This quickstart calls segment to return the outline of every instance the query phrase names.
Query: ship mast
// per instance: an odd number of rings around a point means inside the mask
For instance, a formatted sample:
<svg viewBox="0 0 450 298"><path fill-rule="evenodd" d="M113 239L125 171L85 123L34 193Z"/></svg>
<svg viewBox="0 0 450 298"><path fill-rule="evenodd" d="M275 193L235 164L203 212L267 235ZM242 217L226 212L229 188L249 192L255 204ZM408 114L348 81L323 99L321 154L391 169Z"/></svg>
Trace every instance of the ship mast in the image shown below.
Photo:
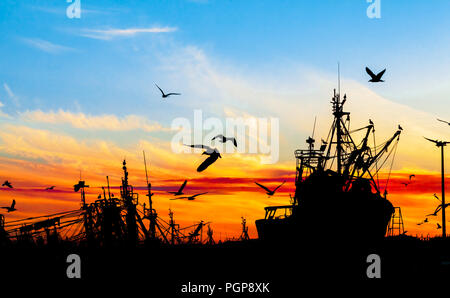
<svg viewBox="0 0 450 298"><path fill-rule="evenodd" d="M149 213L148 215L150 223L149 225L150 233L150 237L153 241L156 237L156 225L157 225L156 221L157 215L156 210L153 209L153 205L152 200L153 193L151 191L151 184L148 179L148 176L146 162L145 151L143 151L144 162L146 177L147 188L148 192L146 196L148 196L149 204L149 210L148 208Z"/></svg>

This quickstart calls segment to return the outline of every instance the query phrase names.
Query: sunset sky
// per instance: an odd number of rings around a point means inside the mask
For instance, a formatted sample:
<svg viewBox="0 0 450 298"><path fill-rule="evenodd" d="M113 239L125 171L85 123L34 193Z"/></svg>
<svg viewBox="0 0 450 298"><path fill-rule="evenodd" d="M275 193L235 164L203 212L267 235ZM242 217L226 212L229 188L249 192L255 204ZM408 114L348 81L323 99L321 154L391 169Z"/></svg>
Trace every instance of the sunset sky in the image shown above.
<svg viewBox="0 0 450 298"><path fill-rule="evenodd" d="M0 206L8 206L16 198L18 211L5 215L7 221L79 208L79 194L72 191L80 175L91 187L87 190L89 202L96 199L108 175L113 186L120 185L122 160L126 158L129 167L130 183L139 188L141 203L145 202L145 175L142 152L146 152L151 182L155 189L154 204L160 216L167 221L169 208L174 211L176 220L187 225L203 220L212 222L216 238L239 237L241 216L247 217L251 237L256 237L255 219L264 217L264 206L287 204L294 191L295 164L294 149L306 148L305 140L312 133L315 116L317 120L315 132L316 139L325 138L332 121L330 100L337 83L337 62L341 72L341 92L347 94L346 110L352 113L352 128L366 126L370 118L375 124L378 144L390 137L401 123L403 129L388 188L388 199L402 210L406 230L411 235L436 235L436 219L430 217L430 223L417 226L438 204L432 193L440 194L440 151L422 137L449 140L450 126L435 119L450 120L450 34L449 1L381 1L381 19L371 19L365 14L368 4L365 0L345 1L219 1L207 0L163 1L128 1L120 4L109 1L81 0L81 18L67 18L67 1L5 1L0 2L0 168L0 180L10 180L14 189L0 188ZM224 153L221 159L201 174L195 171L206 156L173 152L171 142L177 131L172 129L172 120L182 117L194 123L194 110L201 110L204 119L249 118L279 118L279 160L273 164L266 164L267 154ZM186 193L209 192L194 201L171 201L167 191L175 190L187 178ZM366 65L376 73L386 68L385 83L369 84ZM273 188L285 180L286 184L270 199L255 184L255 180ZM183 95L162 99L155 83L168 92L179 92ZM403 186L410 174L416 175L411 185ZM56 186L54 191L43 190L52 185Z"/></svg>

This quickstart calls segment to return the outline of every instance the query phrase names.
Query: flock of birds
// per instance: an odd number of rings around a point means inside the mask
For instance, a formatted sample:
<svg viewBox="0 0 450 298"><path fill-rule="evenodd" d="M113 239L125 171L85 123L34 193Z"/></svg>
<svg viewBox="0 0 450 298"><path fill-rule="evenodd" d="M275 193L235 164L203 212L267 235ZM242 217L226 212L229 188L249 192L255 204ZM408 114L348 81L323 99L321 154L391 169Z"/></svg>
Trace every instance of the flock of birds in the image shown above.
<svg viewBox="0 0 450 298"><path fill-rule="evenodd" d="M18 210L15 208L16 202L14 198L10 206L4 206L0 207L0 208L5 209L6 209L8 213L11 212ZM13 188L12 183L7 180L0 186L4 187ZM45 188L45 190L52 190L56 187L55 186L52 186Z"/></svg>
<svg viewBox="0 0 450 298"><path fill-rule="evenodd" d="M222 158L221 154L217 148L213 148L207 145L199 144L191 144L193 145L182 144L192 148L203 149L202 155L209 155L197 168L197 172L201 172L207 169L211 165L219 159L217 158ZM184 194L183 190L187 183L187 180L185 180L180 187L178 191L168 191L176 197L169 200L176 200L180 199L195 200L197 196L207 194L207 192L195 194L190 196L179 196ZM237 141L235 137L229 137L219 134L211 139L211 141L217 140L222 143L231 142L236 147L238 146ZM254 183L263 189L264 189L269 197L274 195L275 193L286 181L285 181L280 185L275 188L276 189L271 190L265 186L257 182ZM166 98L172 95L181 95L181 93L166 93L156 84L155 84L162 94L162 98Z"/></svg>
<svg viewBox="0 0 450 298"><path fill-rule="evenodd" d="M436 208L433 213L426 215L426 218L421 222L417 223L419 226L429 222L429 221L428 217L433 216L437 216L438 213L442 210L450 206L450 203L447 203L443 205L441 199L434 193L433 195L440 203ZM440 229L442 228L440 224L438 223L436 223L436 229Z"/></svg>
<svg viewBox="0 0 450 298"><path fill-rule="evenodd" d="M201 172L205 170L220 158L223 158L217 148L213 148L207 145L199 144L188 145L184 144L186 146L193 148L203 149L202 155L209 155L197 168L197 172ZM171 191L167 192L174 195L176 197L169 200L187 199L191 201L202 195L207 194L206 192L183 196L184 195L183 191L187 183L186 179L177 191ZM368 81L373 83L385 81L381 79L387 69L385 69L376 74L367 67L365 69L367 74L372 78ZM233 137L229 137L219 134L211 139L211 141L217 140L222 143L231 142L237 148L237 140ZM255 184L265 191L268 196L273 196L278 189L283 186L286 181L285 181L272 190L256 181ZM171 96L178 96L182 93L173 92L165 93L155 82L155 85L161 93L161 97L165 99ZM15 208L16 202L13 198L11 205L2 207L0 208L6 209L8 213L18 210ZM442 208L442 202L436 209L434 213L427 215L430 216L435 216ZM406 188L412 181L411 179L416 176L413 174L409 176L409 182L402 183ZM10 182L7 180L1 185L4 187L13 188ZM51 186L44 189L48 191L53 190L56 186ZM422 222L417 224L419 225L428 222L428 217ZM450 122L439 119L438 120L450 125ZM399 125L398 129L402 130L401 126ZM448 206L450 204L445 204L444 208ZM441 228L438 222L438 229ZM434 196L438 199L435 193Z"/></svg>

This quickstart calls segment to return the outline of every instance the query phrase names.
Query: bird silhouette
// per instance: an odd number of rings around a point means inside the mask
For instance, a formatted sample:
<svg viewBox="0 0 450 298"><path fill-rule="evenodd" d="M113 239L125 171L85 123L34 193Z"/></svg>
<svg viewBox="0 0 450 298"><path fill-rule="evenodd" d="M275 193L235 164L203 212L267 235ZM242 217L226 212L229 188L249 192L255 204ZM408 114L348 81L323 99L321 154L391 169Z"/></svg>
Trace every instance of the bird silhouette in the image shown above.
<svg viewBox="0 0 450 298"><path fill-rule="evenodd" d="M427 217L424 221L424 223L427 223L428 222L428 218Z"/></svg>
<svg viewBox="0 0 450 298"><path fill-rule="evenodd" d="M450 125L450 122L444 120L438 119L437 120L439 121L447 124Z"/></svg>
<svg viewBox="0 0 450 298"><path fill-rule="evenodd" d="M450 142L446 141L433 140L425 137L423 137L427 140L436 144L436 146L441 147L439 146L444 146L450 143Z"/></svg>
<svg viewBox="0 0 450 298"><path fill-rule="evenodd" d="M15 207L16 203L17 202L13 199L12 203L10 207L2 207L0 208L6 209L8 213L11 212L18 210Z"/></svg>
<svg viewBox="0 0 450 298"><path fill-rule="evenodd" d="M265 190L267 195L270 196L274 195L277 189L281 187L286 181L283 182L283 183L278 186L273 190L271 190L257 182L254 183L256 184L260 187Z"/></svg>
<svg viewBox="0 0 450 298"><path fill-rule="evenodd" d="M201 164L199 166L197 169L197 172L201 172L203 171L216 161L217 161L218 158L222 158L219 152L214 152L208 155L210 156ZM204 152L203 154L205 154Z"/></svg>
<svg viewBox="0 0 450 298"><path fill-rule="evenodd" d="M197 172L201 172L203 171L216 161L217 161L218 158L222 158L219 151L215 148L212 148L208 146L204 145L184 145L194 148L200 148L206 150L201 154L204 155L209 155L209 156L202 164L201 163L197 169Z"/></svg>
<svg viewBox="0 0 450 298"><path fill-rule="evenodd" d="M203 195L208 193L206 192L202 193L201 193L190 196L179 197L170 199L171 200L185 199L190 200L195 200L197 196Z"/></svg>
<svg viewBox="0 0 450 298"><path fill-rule="evenodd" d="M184 194L183 192L182 192L187 182L187 181L186 179L180 187L179 190L175 192L173 191L169 191L168 193L174 194L176 196Z"/></svg>
<svg viewBox="0 0 450 298"><path fill-rule="evenodd" d="M367 67L366 68L366 72L370 75L371 79L370 78L369 82L384 82L384 80L381 80L381 76L382 77L386 70L386 69L380 72L376 75Z"/></svg>
<svg viewBox="0 0 450 298"><path fill-rule="evenodd" d="M437 214L440 210L441 212L442 207L442 204L438 205L433 213L426 216L437 216ZM450 203L446 203L445 205L444 203L444 208L447 208L450 204Z"/></svg>
<svg viewBox="0 0 450 298"><path fill-rule="evenodd" d="M181 93L169 93L165 94L163 90L156 84L155 84L158 89L159 89L162 94L162 98L166 98L172 95L181 95Z"/></svg>
<svg viewBox="0 0 450 298"><path fill-rule="evenodd" d="M102 195L100 193L97 198L100 199L101 199Z"/></svg>
<svg viewBox="0 0 450 298"><path fill-rule="evenodd" d="M427 216L437 216L437 213L441 210L442 206L443 205L439 205L432 214L428 214Z"/></svg>
<svg viewBox="0 0 450 298"><path fill-rule="evenodd" d="M437 225L437 229L441 229L441 226L438 222Z"/></svg>
<svg viewBox="0 0 450 298"><path fill-rule="evenodd" d="M398 125L398 129L401 131L403 131L403 127L402 129L401 125Z"/></svg>
<svg viewBox="0 0 450 298"><path fill-rule="evenodd" d="M436 194L435 192L433 195L437 200L441 202L441 201L437 195Z"/></svg>
<svg viewBox="0 0 450 298"><path fill-rule="evenodd" d="M194 148L203 149L205 150L202 154L210 155L215 152L220 152L215 148L213 148L206 145L196 144L198 145L189 145L183 144L186 146L188 146Z"/></svg>
<svg viewBox="0 0 450 298"><path fill-rule="evenodd" d="M224 143L228 141L232 141L235 147L237 147L237 143L236 138L232 137L225 137L224 135L220 134L212 138L212 140L218 139L220 142Z"/></svg>
<svg viewBox="0 0 450 298"><path fill-rule="evenodd" d="M373 121L370 119L369 118L369 123L370 125L374 125Z"/></svg>
<svg viewBox="0 0 450 298"><path fill-rule="evenodd" d="M14 188L13 187L9 181L7 179L2 185L2 186L6 186L10 188Z"/></svg>
<svg viewBox="0 0 450 298"><path fill-rule="evenodd" d="M48 187L44 190L52 190L56 187L54 186L49 186L51 187Z"/></svg>

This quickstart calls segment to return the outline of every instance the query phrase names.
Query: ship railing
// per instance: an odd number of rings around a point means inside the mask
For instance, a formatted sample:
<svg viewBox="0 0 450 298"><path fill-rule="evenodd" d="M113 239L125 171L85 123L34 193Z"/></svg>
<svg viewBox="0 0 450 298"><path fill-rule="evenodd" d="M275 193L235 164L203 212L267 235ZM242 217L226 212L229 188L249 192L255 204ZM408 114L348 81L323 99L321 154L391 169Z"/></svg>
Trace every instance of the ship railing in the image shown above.
<svg viewBox="0 0 450 298"><path fill-rule="evenodd" d="M302 149L298 149L294 151L295 157L299 159L306 158L322 158L323 156L323 151L321 150L310 150Z"/></svg>
<svg viewBox="0 0 450 298"><path fill-rule="evenodd" d="M274 219L278 219L285 218L289 217L292 213L292 211L293 205L285 205L283 206L271 206L265 207L266 214L265 215L265 219L270 219L268 220ZM277 215L277 211L279 211L282 210L282 214L281 214Z"/></svg>

